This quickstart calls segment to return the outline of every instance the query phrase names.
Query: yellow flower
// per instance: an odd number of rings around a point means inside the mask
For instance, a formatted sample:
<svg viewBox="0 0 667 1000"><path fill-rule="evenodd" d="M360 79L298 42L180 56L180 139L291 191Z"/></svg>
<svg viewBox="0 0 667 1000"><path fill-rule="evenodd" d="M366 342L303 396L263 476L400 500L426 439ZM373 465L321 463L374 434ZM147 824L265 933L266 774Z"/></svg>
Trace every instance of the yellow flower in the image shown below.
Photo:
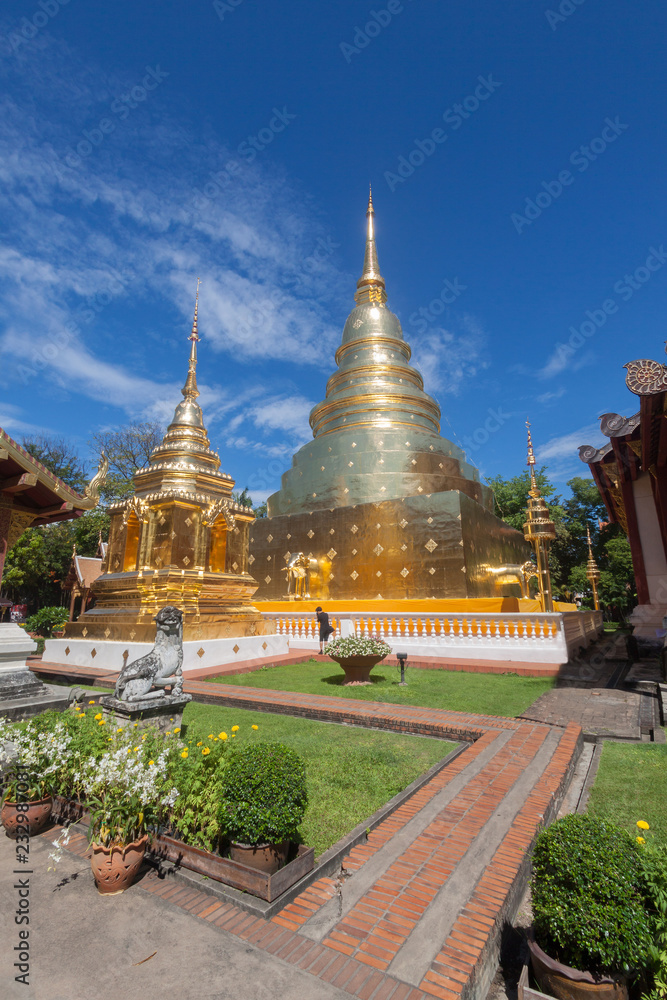
<svg viewBox="0 0 667 1000"><path fill-rule="evenodd" d="M174 719L172 716L169 721L172 722L174 721Z"/></svg>
<svg viewBox="0 0 667 1000"><path fill-rule="evenodd" d="M208 755L210 752L210 748L208 747L204 747L202 750L202 755Z"/></svg>
<svg viewBox="0 0 667 1000"><path fill-rule="evenodd" d="M90 700L89 700L88 704L91 705L95 704L95 703L94 699Z"/></svg>
<svg viewBox="0 0 667 1000"><path fill-rule="evenodd" d="M200 746L201 746L203 742L204 741L200 741L195 745Z"/></svg>
<svg viewBox="0 0 667 1000"><path fill-rule="evenodd" d="M227 733L223 732L222 731L219 735L219 739L223 741L226 740L227 740L228 736Z"/></svg>
<svg viewBox="0 0 667 1000"><path fill-rule="evenodd" d="M209 739L213 739L214 738L214 734L210 733L208 737Z"/></svg>
<svg viewBox="0 0 667 1000"><path fill-rule="evenodd" d="M639 844L645 844L645 838L641 836L637 836L636 838L636 842Z"/></svg>
<svg viewBox="0 0 667 1000"><path fill-rule="evenodd" d="M257 731L259 727L258 726L253 724L251 727L253 730Z"/></svg>
<svg viewBox="0 0 667 1000"><path fill-rule="evenodd" d="M102 713L99 713L94 716L95 721L102 719Z"/></svg>
<svg viewBox="0 0 667 1000"><path fill-rule="evenodd" d="M173 732L176 734L180 733L181 729L180 727L176 727L178 728L174 728Z"/></svg>
<svg viewBox="0 0 667 1000"><path fill-rule="evenodd" d="M232 727L232 732L234 733L238 731L240 727L237 725L236 725Z"/></svg>
<svg viewBox="0 0 667 1000"><path fill-rule="evenodd" d="M142 741L146 740L147 736L147 734L143 734L145 735L142 735Z"/></svg>
<svg viewBox="0 0 667 1000"><path fill-rule="evenodd" d="M99 727L100 726L102 726L106 724L106 720L102 719L98 722Z"/></svg>
<svg viewBox="0 0 667 1000"><path fill-rule="evenodd" d="M136 721L134 724L134 728L137 728L139 724Z"/></svg>
<svg viewBox="0 0 667 1000"><path fill-rule="evenodd" d="M113 739L110 735L110 737L108 737L108 741L113 741Z"/></svg>
<svg viewBox="0 0 667 1000"><path fill-rule="evenodd" d="M122 728L123 727L118 727L116 731L117 733L121 733L123 731Z"/></svg>
<svg viewBox="0 0 667 1000"><path fill-rule="evenodd" d="M167 731L166 730L165 735L170 735L171 733L171 731Z"/></svg>
<svg viewBox="0 0 667 1000"><path fill-rule="evenodd" d="M185 759L186 758L188 757L188 751L189 750L185 749L181 752L181 757Z"/></svg>
<svg viewBox="0 0 667 1000"><path fill-rule="evenodd" d="M149 767L151 765L154 765L154 760L151 760L147 763L149 763Z"/></svg>
<svg viewBox="0 0 667 1000"><path fill-rule="evenodd" d="M641 820L636 822L636 824L639 829L644 830L649 830L650 828L649 824L645 821Z"/></svg>

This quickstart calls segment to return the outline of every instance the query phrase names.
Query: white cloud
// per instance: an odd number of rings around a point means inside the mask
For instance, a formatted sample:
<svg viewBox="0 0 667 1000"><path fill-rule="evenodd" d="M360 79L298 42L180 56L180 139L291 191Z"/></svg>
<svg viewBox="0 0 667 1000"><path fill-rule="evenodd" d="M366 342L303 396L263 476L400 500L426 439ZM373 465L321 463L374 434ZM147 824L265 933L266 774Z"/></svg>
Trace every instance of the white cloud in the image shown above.
<svg viewBox="0 0 667 1000"><path fill-rule="evenodd" d="M590 474L588 467L581 462L578 455L579 446L588 444L599 447L609 440L601 433L598 423L590 423L570 432L552 438L544 444L536 447L536 457L539 463L547 464L549 477L557 482L561 482L578 475L588 478Z"/></svg>
<svg viewBox="0 0 667 1000"><path fill-rule="evenodd" d="M458 321L459 329L431 328L422 334L411 333L406 336L413 350L412 365L423 375L426 392L458 394L466 380L474 377L490 366L485 354L486 336L479 322L471 314L464 314Z"/></svg>
<svg viewBox="0 0 667 1000"><path fill-rule="evenodd" d="M565 387L561 387L555 391L548 391L536 397L537 402L543 404L550 403L561 398L567 391Z"/></svg>

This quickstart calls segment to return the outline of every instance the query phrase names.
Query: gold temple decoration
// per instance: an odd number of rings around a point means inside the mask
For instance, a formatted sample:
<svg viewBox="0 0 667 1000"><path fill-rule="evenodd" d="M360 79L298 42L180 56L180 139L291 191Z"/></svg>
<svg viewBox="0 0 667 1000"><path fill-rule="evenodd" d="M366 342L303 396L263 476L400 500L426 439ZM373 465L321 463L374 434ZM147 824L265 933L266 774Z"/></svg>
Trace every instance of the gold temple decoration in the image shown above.
<svg viewBox="0 0 667 1000"><path fill-rule="evenodd" d="M103 572L92 586L97 605L66 627L66 637L88 636L94 640L153 641L155 628L151 619L167 603L178 607L184 612L184 640L214 638L223 634L236 636L274 633L275 629L249 602L258 585L249 572L248 548L249 526L255 520L252 510L232 500L233 478L220 470L220 457L211 447L197 398L198 293L198 280L187 375L174 415L161 443L153 451L147 466L134 473L135 495L110 506L110 534Z"/></svg>
<svg viewBox="0 0 667 1000"><path fill-rule="evenodd" d="M440 434L441 411L436 400L425 392L421 374L411 363L411 352L397 316L388 307L385 280L380 270L376 241L376 218L371 194L367 207L363 268L335 357L336 368L326 384L325 398L311 410L312 440L300 447L282 477L281 488L267 499L268 517L258 519L252 527L250 558L259 582L257 600L291 599L309 591L318 600L385 599L496 596L498 589L493 578L480 572L480 567L523 565L531 552L521 534L495 516L492 489L481 483L479 473L467 460L463 450ZM519 576L507 582L516 596L520 591ZM289 564L303 552L303 565ZM295 576L301 570L308 575L304 582Z"/></svg>
<svg viewBox="0 0 667 1000"><path fill-rule="evenodd" d="M367 229L366 244L362 276L357 283L357 291L355 295L355 300L358 305L365 303L374 303L383 307L387 300L385 288L385 282L380 272L375 241L374 211L372 199L372 190L369 189L369 199L367 211Z"/></svg>
<svg viewBox="0 0 667 1000"><path fill-rule="evenodd" d="M549 518L548 506L538 487L534 469L536 462L533 447L529 420L526 424L528 436L528 457L527 462L530 472L530 486L527 512L527 520L524 524L524 537L534 548L537 564L537 574L543 611L550 612L554 610L553 605L549 564L549 553L550 543L556 538L555 525Z"/></svg>
<svg viewBox="0 0 667 1000"><path fill-rule="evenodd" d="M591 539L589 526L587 524L588 559L586 569L586 576L590 583L593 591L594 605L595 610L599 611L599 602L597 586L600 579L600 572L593 555Z"/></svg>

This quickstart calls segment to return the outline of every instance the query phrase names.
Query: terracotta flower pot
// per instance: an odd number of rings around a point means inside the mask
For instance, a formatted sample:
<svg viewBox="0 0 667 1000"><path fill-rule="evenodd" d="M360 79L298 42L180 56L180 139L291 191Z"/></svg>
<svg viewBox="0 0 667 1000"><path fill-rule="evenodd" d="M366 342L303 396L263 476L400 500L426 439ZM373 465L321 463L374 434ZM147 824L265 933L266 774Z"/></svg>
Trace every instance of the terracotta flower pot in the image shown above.
<svg viewBox="0 0 667 1000"><path fill-rule="evenodd" d="M286 840L280 843L269 843L252 845L231 841L230 846L230 855L231 859L240 863L268 874L273 874L286 862L290 841Z"/></svg>
<svg viewBox="0 0 667 1000"><path fill-rule="evenodd" d="M41 799L19 804L7 800L3 802L0 816L8 837L15 839L18 834L31 836L40 832L46 825L50 817L52 805L52 797L48 796Z"/></svg>
<svg viewBox="0 0 667 1000"><path fill-rule="evenodd" d="M331 656L331 658L341 666L344 671L345 675L344 685L355 684L368 684L372 683L370 679L371 670L384 658L375 654L344 657Z"/></svg>
<svg viewBox="0 0 667 1000"><path fill-rule="evenodd" d="M92 843L91 867L99 893L108 895L121 893L131 885L139 870L144 858L148 837L144 836L135 841L123 846L106 847L96 843Z"/></svg>
<svg viewBox="0 0 667 1000"><path fill-rule="evenodd" d="M570 968L546 955L535 941L533 929L528 933L528 944L530 952L532 969L541 991L561 1000L629 1000L627 977L621 974L617 976L603 976L595 978L589 973Z"/></svg>

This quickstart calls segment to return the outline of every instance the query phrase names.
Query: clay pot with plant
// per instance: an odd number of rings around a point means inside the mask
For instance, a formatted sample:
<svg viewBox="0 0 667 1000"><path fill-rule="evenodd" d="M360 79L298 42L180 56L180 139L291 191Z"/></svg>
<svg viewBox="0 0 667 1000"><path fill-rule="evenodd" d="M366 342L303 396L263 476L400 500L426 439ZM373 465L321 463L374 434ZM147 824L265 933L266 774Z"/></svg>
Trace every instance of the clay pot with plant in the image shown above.
<svg viewBox="0 0 667 1000"><path fill-rule="evenodd" d="M592 1000L628 1000L628 987L648 964L652 930L646 903L646 881L640 846L625 830L608 821L585 815L569 815L555 822L538 836L533 854L532 899L534 925L528 941L534 975L541 989L559 1000Z"/></svg>
<svg viewBox="0 0 667 1000"><path fill-rule="evenodd" d="M232 859L269 873L274 872L285 862L291 840L295 839L307 805L307 792L304 762L294 750L280 743L258 743L241 747L226 766L222 782L222 801L220 811L220 826L224 836L230 841L230 855Z"/></svg>

